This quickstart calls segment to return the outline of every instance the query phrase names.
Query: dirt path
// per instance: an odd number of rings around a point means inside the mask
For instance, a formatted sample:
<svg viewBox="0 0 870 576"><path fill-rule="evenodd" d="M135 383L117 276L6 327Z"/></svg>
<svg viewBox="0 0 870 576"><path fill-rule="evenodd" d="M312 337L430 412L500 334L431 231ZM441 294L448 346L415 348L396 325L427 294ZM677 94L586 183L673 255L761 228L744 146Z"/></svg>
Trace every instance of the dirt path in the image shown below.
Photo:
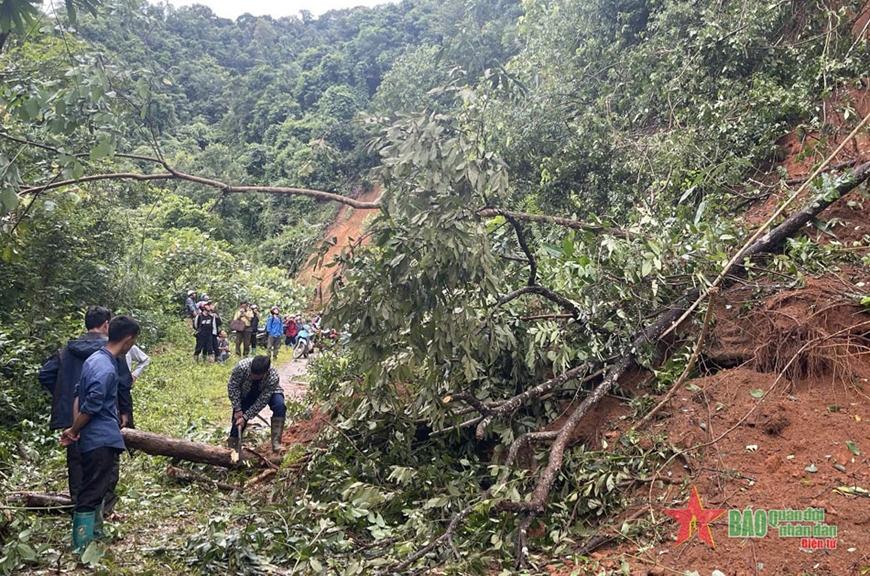
<svg viewBox="0 0 870 576"><path fill-rule="evenodd" d="M308 373L308 361L303 359L297 360L290 359L291 350L284 350L279 357L283 356L284 363L278 367L281 385L284 391L285 401L288 403L301 400L304 396L307 390L307 385L304 381ZM268 406L259 414L268 422L272 414L271 410Z"/></svg>

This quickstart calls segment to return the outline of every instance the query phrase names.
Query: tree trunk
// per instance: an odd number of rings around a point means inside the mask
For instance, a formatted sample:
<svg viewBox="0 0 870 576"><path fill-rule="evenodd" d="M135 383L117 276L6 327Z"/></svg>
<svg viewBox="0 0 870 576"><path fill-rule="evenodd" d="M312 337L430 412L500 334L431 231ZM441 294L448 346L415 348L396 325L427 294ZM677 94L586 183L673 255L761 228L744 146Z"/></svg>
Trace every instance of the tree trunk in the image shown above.
<svg viewBox="0 0 870 576"><path fill-rule="evenodd" d="M72 508L72 500L65 494L45 493L31 492L20 492L10 496L10 500L23 502L25 508L44 509L53 512L66 512Z"/></svg>
<svg viewBox="0 0 870 576"><path fill-rule="evenodd" d="M226 448L203 443L199 443L134 429L124 428L122 434L127 448L138 450L153 455L167 456L193 462L209 464L226 468L237 468L241 463L237 457L238 452ZM247 461L258 468L267 466L265 459L260 455L250 450L242 449L242 461Z"/></svg>

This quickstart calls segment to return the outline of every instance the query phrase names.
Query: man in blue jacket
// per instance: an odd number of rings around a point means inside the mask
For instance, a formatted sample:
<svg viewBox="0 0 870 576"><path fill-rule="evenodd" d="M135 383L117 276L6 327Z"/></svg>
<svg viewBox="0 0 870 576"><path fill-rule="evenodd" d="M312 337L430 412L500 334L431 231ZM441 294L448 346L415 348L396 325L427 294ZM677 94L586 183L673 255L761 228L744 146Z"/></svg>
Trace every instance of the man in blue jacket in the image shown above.
<svg viewBox="0 0 870 576"><path fill-rule="evenodd" d="M74 390L80 379L84 362L95 352L106 344L111 311L101 306L92 306L87 309L85 316L85 325L87 332L78 338L69 340L66 346L53 355L41 368L38 375L38 381L52 394L52 407L50 419L50 430L67 429L73 422ZM132 378L125 361L123 366L119 366L119 373L122 381L119 393L119 409L121 413L122 428L132 423ZM74 505L82 480L82 465L79 453L75 446L66 446L67 471L70 497ZM110 513L117 499L113 492L107 499L106 514Z"/></svg>
<svg viewBox="0 0 870 576"><path fill-rule="evenodd" d="M266 324L267 340L266 355L271 356L273 360L277 360L278 353L280 349L284 333L284 327L278 306L273 306L270 311L270 315Z"/></svg>
<svg viewBox="0 0 870 576"><path fill-rule="evenodd" d="M60 443L65 446L76 446L81 457L83 474L81 486L77 494L73 523L73 535L74 551L81 553L93 538L101 535L102 511L106 496L113 491L118 482L120 453L124 451L125 446L121 433L120 419L117 405L120 379L118 369L121 363L126 363L125 356L135 343L140 331L139 323L128 316L119 315L112 319L108 328L108 340L105 345L91 355L84 363L80 380L75 391L76 396L73 408L75 415L72 426L62 431Z"/></svg>

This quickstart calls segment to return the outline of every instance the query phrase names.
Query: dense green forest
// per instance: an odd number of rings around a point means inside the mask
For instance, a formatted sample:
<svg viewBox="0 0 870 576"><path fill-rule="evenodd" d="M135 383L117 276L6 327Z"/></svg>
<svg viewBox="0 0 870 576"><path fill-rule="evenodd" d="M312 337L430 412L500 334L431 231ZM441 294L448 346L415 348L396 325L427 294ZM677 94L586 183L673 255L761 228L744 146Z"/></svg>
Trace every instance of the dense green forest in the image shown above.
<svg viewBox="0 0 870 576"><path fill-rule="evenodd" d="M16 446L49 457L55 447L42 422L48 401L33 378L42 360L81 328L83 308L97 302L141 320L144 346L184 345L178 321L187 289L208 292L227 313L244 297L286 310L320 306L312 289L293 280L319 250L341 204L371 211L367 227L336 260L319 262L318 273L337 278L325 319L351 334L344 348L315 360L309 398L330 419L303 474L242 511L203 512L203 525L189 527L187 548L153 547L154 573L264 573L277 566L291 573L488 573L541 570L556 559L589 552L580 546L629 504L632 488L652 478L680 452L666 435L644 434L634 426L673 384L695 374L715 288L745 281L759 298L783 286L798 287L812 274L870 265L867 234L842 250L795 232L867 178L866 157L827 157L862 120L870 70L864 2L693 2L682 0L417 0L289 18L218 18L205 6L178 8L135 0L69 2L58 13L43 14L25 1L1 1L0 106L0 399L0 469L7 492L34 481L15 461ZM789 215L801 206L784 203L797 190L799 202L820 195L807 220L774 243L758 244L741 218L748 207L774 197ZM23 551L18 533L27 527L30 550L59 546L55 534L17 509L0 529L5 573L42 562ZM574 432L603 396L615 394L627 407L616 445ZM619 538L663 540L653 521L617 524ZM788 134L800 144L791 160L825 172L800 181L783 164ZM213 441L204 416L165 431ZM628 391L618 382L631 371L649 373L642 386ZM848 297L866 308L868 293L861 282ZM355 200L375 188L382 192L375 206ZM109 555L110 571L132 570ZM139 460L137 474L155 471Z"/></svg>

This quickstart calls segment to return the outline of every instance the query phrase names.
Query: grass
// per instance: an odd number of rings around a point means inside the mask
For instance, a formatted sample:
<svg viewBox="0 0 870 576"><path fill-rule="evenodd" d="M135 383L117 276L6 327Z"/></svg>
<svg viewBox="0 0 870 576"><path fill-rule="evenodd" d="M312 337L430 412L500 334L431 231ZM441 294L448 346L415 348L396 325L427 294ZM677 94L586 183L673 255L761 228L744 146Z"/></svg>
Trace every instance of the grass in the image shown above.
<svg viewBox="0 0 870 576"><path fill-rule="evenodd" d="M229 426L231 409L227 394L227 382L234 365L232 358L224 364L208 362L193 363L193 340L184 324L179 323L171 332L169 343L159 345L153 354L149 367L135 385L134 396L137 428L164 434L177 435L196 440L207 440ZM211 432L205 437L201 436L206 432Z"/></svg>
<svg viewBox="0 0 870 576"><path fill-rule="evenodd" d="M254 506L250 496L243 493L225 494L209 487L179 484L165 476L168 458L136 453L122 455L117 511L130 516L109 527L116 538L96 568L98 574L140 574L167 575L202 573L193 560L189 542L214 520L243 515ZM225 386L235 362L231 360L224 365L207 362L195 364L192 357L193 339L186 324L180 322L171 328L168 339L151 351L151 364L133 387L136 428L219 445L226 439L231 410ZM5 548L0 555L0 572L23 574L76 573L77 559L70 552L70 520L66 515L44 516L13 509L16 523L11 526ZM54 439L44 440L33 463L21 462L5 484L20 489L65 491L66 480L63 454ZM224 471L205 466L191 466L195 471L236 484L251 476L251 471ZM28 548L35 553L29 558Z"/></svg>

